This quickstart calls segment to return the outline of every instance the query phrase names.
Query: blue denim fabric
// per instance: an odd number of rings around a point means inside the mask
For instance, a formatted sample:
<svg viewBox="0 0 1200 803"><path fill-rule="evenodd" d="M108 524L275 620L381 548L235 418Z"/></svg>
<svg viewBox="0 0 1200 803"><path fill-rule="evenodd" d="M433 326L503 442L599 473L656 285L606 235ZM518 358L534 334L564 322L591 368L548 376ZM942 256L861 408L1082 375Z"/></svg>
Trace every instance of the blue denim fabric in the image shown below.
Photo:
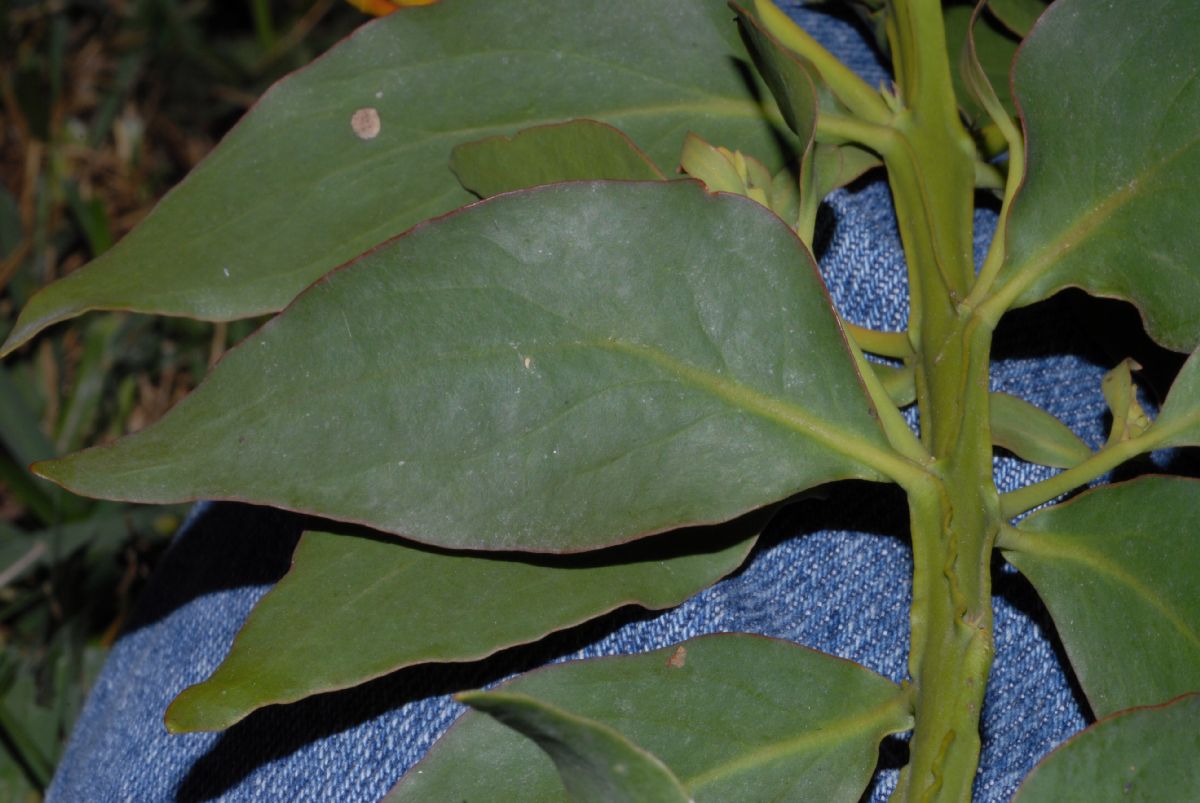
<svg viewBox="0 0 1200 803"><path fill-rule="evenodd" d="M831 487L829 499L802 501L772 527L744 570L661 616L626 610L477 665L408 669L353 689L259 712L222 734L167 735L162 715L175 693L205 678L220 661L252 606L285 570L304 520L298 516L234 504L200 505L163 560L133 619L115 647L93 691L50 791L50 801L274 800L373 801L384 794L462 711L447 695L454 690L486 684L549 660L644 651L708 632L749 631L789 639L854 660L899 682L905 676L911 563L903 496L882 486L849 482ZM996 656L983 714L983 757L975 788L977 801L1007 801L1024 774L1048 751L1085 724L1082 698L1065 672L1049 618L1026 582L997 558L995 577ZM883 329L902 329L907 315L907 280L886 184L866 182L833 195L822 214L818 249L823 273L837 306L853 321ZM1072 334L1070 302L1019 313L1020 322L999 332L994 387L1046 406L1094 445L1102 440L1105 405L1098 389L1106 358ZM791 8L798 20L875 85L888 78L854 25L813 11ZM1049 471L1000 456L995 463L998 485L1007 490L1040 478ZM883 800L896 782L896 744L890 745L867 800ZM991 236L995 212L977 214L979 257Z"/></svg>

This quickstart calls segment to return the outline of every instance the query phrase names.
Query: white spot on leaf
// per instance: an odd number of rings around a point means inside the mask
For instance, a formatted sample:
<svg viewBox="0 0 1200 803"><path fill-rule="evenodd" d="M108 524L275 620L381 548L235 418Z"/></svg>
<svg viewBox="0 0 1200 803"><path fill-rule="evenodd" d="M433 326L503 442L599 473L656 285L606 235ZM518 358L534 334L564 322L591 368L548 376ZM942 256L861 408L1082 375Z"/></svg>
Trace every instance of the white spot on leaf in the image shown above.
<svg viewBox="0 0 1200 803"><path fill-rule="evenodd" d="M381 121L378 111L371 107L364 107L355 111L351 118L351 128L358 137L363 140L374 139L381 132Z"/></svg>

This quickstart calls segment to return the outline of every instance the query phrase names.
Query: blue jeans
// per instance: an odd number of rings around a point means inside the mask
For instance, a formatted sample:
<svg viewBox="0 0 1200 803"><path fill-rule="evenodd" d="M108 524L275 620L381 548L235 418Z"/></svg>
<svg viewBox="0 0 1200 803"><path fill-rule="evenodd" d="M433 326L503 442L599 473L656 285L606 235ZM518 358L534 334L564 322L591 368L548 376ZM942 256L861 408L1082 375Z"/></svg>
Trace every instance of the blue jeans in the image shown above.
<svg viewBox="0 0 1200 803"><path fill-rule="evenodd" d="M287 569L303 517L237 504L199 504L169 550L97 682L49 793L52 801L266 800L369 801L380 798L463 710L448 693L485 684L548 661L655 649L704 633L745 630L788 639L854 660L899 682L906 674L911 563L903 495L893 489L865 483L845 483L830 487L829 499L803 501L774 524L743 570L674 609L656 616L626 609L477 665L414 667L356 688L258 712L222 734L167 735L162 714L178 691L205 678L218 664L253 605ZM1005 801L1039 758L1085 724L1085 704L1067 672L1046 612L1026 582L997 558L995 572L996 656L983 713L983 756L975 790L977 801ZM876 328L901 330L907 317L907 280L887 186L877 179L836 192L823 208L816 252L835 303L851 321ZM1018 323L999 329L993 385L1051 410L1095 447L1103 440L1104 403L1098 382L1111 359L1063 325L1083 304L1076 295L1017 313ZM853 24L806 9L792 8L800 22L876 86L888 78ZM998 456L995 476L1002 491L1044 477L1049 470ZM895 784L901 746L886 743L869 800L882 800ZM991 238L996 213L982 209L976 217L978 259Z"/></svg>

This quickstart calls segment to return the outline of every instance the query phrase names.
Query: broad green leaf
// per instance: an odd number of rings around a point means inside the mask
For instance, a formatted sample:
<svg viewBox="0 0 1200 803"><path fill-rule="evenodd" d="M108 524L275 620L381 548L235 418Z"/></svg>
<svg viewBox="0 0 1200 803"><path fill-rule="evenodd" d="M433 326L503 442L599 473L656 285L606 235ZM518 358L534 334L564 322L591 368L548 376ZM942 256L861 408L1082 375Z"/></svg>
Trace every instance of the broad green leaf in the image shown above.
<svg viewBox="0 0 1200 803"><path fill-rule="evenodd" d="M1137 3L1060 0L1051 6L1022 46L1014 70L1014 80L1027 131L1027 172L1008 219L1007 255L999 294L1022 305L1038 301L1067 286L1078 286L1091 293L1129 300L1139 308L1151 337L1171 348L1191 352L1200 342L1200 267L1200 231L1192 207L1179 201L1200 186L1200 59L1195 32L1200 31L1200 4L1190 0L1149 0Z"/></svg>
<svg viewBox="0 0 1200 803"><path fill-rule="evenodd" d="M464 187L484 198L504 192L562 181L599 179L628 180L663 180L663 174L628 137L616 128L593 120L582 119L524 129L511 137L502 135L460 145L452 150L450 166Z"/></svg>
<svg viewBox="0 0 1200 803"><path fill-rule="evenodd" d="M537 125L586 116L614 125L632 137L659 164L674 163L686 130L756 155L776 171L790 157L780 147L778 118L758 100L766 91L747 82L748 58L723 0L456 0L400 12L366 25L332 51L271 89L221 144L134 232L90 265L37 294L23 312L3 351L10 351L48 325L92 309L125 309L209 319L233 319L279 310L320 275L413 225L473 200L446 165L454 145Z"/></svg>
<svg viewBox="0 0 1200 803"><path fill-rule="evenodd" d="M1058 748L1036 766L1015 794L1014 803L1059 803L1070 800L1091 801L1128 801L1132 803L1158 803L1200 800L1200 694L1190 694L1164 704L1121 712L1097 722Z"/></svg>
<svg viewBox="0 0 1200 803"><path fill-rule="evenodd" d="M347 687L417 663L468 661L483 658L504 647L531 642L555 630L571 626L630 603L657 610L678 604L740 566L753 544L756 520L743 519L700 533L682 531L587 555L536 559L447 552L388 540L318 532L305 532L297 548L290 572L258 603L227 656L210 678L184 691L167 710L167 726L173 731L220 730L266 704L291 702L319 692Z"/></svg>
<svg viewBox="0 0 1200 803"><path fill-rule="evenodd" d="M994 93L997 101L1006 112L1012 115L1016 113L1011 94L1009 74L1019 41L985 14L980 16L974 27L975 54L978 66ZM974 10L972 4L958 4L945 7L945 32L956 96L969 122L975 127L980 127L989 120L984 104L978 99L978 90L971 89L972 77L965 71L970 68L962 63L960 56L968 46L967 39Z"/></svg>
<svg viewBox="0 0 1200 803"><path fill-rule="evenodd" d="M1008 531L1002 543L1007 558L1027 576L1047 606L1092 709L1099 717L1124 708L1157 702L1200 687L1200 584L1196 580L1195 550L1200 524L1200 480L1172 477L1148 477L1091 490L1074 499L1029 516L1016 531Z"/></svg>
<svg viewBox="0 0 1200 803"><path fill-rule="evenodd" d="M1023 38L1029 34L1038 18L1045 10L1047 6L1047 0L989 0L987 10L999 20L1002 24L1019 37Z"/></svg>
<svg viewBox="0 0 1200 803"><path fill-rule="evenodd" d="M677 526L726 520L819 483L846 477L879 478L872 466L897 467L865 396L811 256L790 230L763 207L732 195L710 195L696 182L568 183L499 196L423 226L315 284L282 314L225 356L199 388L156 424L119 442L37 465L40 474L87 495L160 502L197 498L239 499L350 521L446 547L568 552L599 548Z"/></svg>
<svg viewBox="0 0 1200 803"><path fill-rule="evenodd" d="M1110 446L1123 441L1140 437L1151 425L1150 419L1138 401L1136 388L1132 378L1132 372L1141 370L1141 366L1133 359L1126 359L1105 374L1101 383L1102 391L1112 416L1112 423L1106 445Z"/></svg>
<svg viewBox="0 0 1200 803"><path fill-rule="evenodd" d="M691 798L663 763L609 727L524 695L502 692L475 692L460 695L459 700L492 717L532 740L551 758L572 801L584 803L690 803Z"/></svg>
<svg viewBox="0 0 1200 803"><path fill-rule="evenodd" d="M1148 434L1157 440L1160 447L1183 446L1200 446L1200 349L1191 355L1181 368L1162 406L1159 415Z"/></svg>
<svg viewBox="0 0 1200 803"><path fill-rule="evenodd" d="M571 663L532 672L500 687L503 692L529 696L608 726L661 759L696 801L791 800L857 801L874 770L880 739L911 726L907 697L897 685L855 664L787 642L741 634L701 637L652 653ZM559 801L564 795L552 763L532 744L482 715L468 712L403 779L388 799L394 801L457 800Z"/></svg>
<svg viewBox="0 0 1200 803"><path fill-rule="evenodd" d="M1034 463L1061 468L1073 467L1092 454L1091 449L1068 427L1049 413L1017 397L1002 393L992 393L990 397L990 421L993 443L1008 450L1021 459Z"/></svg>

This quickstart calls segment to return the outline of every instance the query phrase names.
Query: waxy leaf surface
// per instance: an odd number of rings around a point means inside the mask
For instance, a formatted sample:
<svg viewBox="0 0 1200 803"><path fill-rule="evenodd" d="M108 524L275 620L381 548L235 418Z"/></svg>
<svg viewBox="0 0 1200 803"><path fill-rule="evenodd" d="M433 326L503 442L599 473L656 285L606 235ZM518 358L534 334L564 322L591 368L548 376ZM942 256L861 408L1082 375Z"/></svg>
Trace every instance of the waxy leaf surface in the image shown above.
<svg viewBox="0 0 1200 803"><path fill-rule="evenodd" d="M1164 402L1159 415L1148 434L1156 440L1156 445L1161 447L1182 446L1200 446L1200 351L1192 354L1181 368Z"/></svg>
<svg viewBox="0 0 1200 803"><path fill-rule="evenodd" d="M535 742L554 762L570 799L579 803L691 803L691 799L680 783L663 763L609 727L527 696L505 692L476 692L460 695L459 700L489 715Z"/></svg>
<svg viewBox="0 0 1200 803"><path fill-rule="evenodd" d="M1200 585L1196 577L1195 549L1200 528L1200 480L1169 477L1148 477L1086 492L1075 499L1037 513L1022 522L1016 534L1002 542L1006 557L1026 575L1048 607L1067 653L1094 712L1100 717L1124 708L1155 703L1200 688Z"/></svg>
<svg viewBox="0 0 1200 803"><path fill-rule="evenodd" d="M209 679L182 692L167 712L167 725L173 731L222 730L261 706L294 701L319 692L349 687L406 666L427 662L458 662L479 659L505 647L529 642L630 603L658 610L678 604L740 566L753 544L759 516L695 532L681 531L586 555L539 558L447 552L384 539L318 532L303 534L289 572L255 607L226 658Z"/></svg>
<svg viewBox="0 0 1200 803"><path fill-rule="evenodd" d="M878 478L871 466L896 461L873 415L811 256L785 223L746 198L707 194L696 181L633 183L572 183L502 195L426 225L330 275L224 358L201 386L158 423L117 443L36 465L38 473L86 495L159 502L198 498L238 499L345 520L446 547L568 552L598 548L684 525L726 520L816 484L847 477Z"/></svg>
<svg viewBox="0 0 1200 803"><path fill-rule="evenodd" d="M625 180L660 180L664 178L661 172L627 136L612 126L586 119L526 128L512 136L497 136L457 146L452 153L450 166L464 186L484 198L504 192L563 181L604 179Z"/></svg>
<svg viewBox="0 0 1200 803"><path fill-rule="evenodd" d="M857 801L871 776L881 738L911 726L906 697L898 686L858 665L790 643L749 635L728 634L698 638L673 647L645 654L579 662L537 670L502 686L501 691L526 695L611 727L661 760L697 801L786 800ZM533 744L486 717L471 712L458 721L426 757L409 772L389 797L390 801L465 800L559 801L564 793L553 765Z"/></svg>
<svg viewBox="0 0 1200 803"><path fill-rule="evenodd" d="M1049 8L1022 46L1015 65L1014 81L1027 132L1027 172L1008 219L1007 255L1000 292L1022 304L1032 303L1068 286L1079 286L1090 293L1129 300L1138 306L1150 335L1167 347L1190 352L1200 341L1200 230L1192 204L1180 202L1200 186L1200 55L1200 4L1190 0L1149 0L1133 3L1116 0L1060 0Z"/></svg>
<svg viewBox="0 0 1200 803"><path fill-rule="evenodd" d="M1052 752L1028 776L1013 799L1015 803L1060 803L1064 801L1127 801L1141 803L1200 800L1200 694L1191 694L1161 705L1124 711L1097 722Z"/></svg>
<svg viewBox="0 0 1200 803"><path fill-rule="evenodd" d="M3 349L11 350L49 324L90 310L116 308L208 319L233 319L279 310L322 274L419 222L474 200L446 165L454 145L541 124L585 116L611 123L630 135L660 165L674 164L686 130L754 154L775 170L787 161L776 134L782 123L758 99L766 90L748 84L749 60L723 0L457 0L403 11L366 25L322 58L273 87L209 157L128 236L93 264L38 293L26 307Z"/></svg>

